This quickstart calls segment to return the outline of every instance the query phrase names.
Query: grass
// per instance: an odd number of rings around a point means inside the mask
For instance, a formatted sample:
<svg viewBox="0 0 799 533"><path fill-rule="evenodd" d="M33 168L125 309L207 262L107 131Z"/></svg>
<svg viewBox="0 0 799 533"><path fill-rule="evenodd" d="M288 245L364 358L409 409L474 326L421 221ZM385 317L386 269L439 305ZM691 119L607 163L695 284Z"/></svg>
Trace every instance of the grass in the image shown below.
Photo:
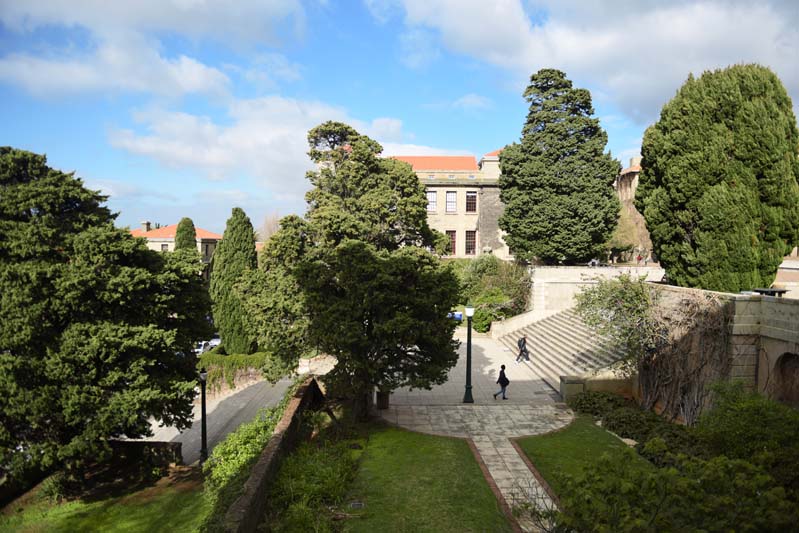
<svg viewBox="0 0 799 533"><path fill-rule="evenodd" d="M364 502L363 511L344 509L357 517L346 521L344 532L457 532L480 531L503 532L512 530L466 442L462 440L415 433L395 428L376 425L371 430L348 500Z"/></svg>
<svg viewBox="0 0 799 533"><path fill-rule="evenodd" d="M29 504L13 502L5 508L0 516L0 532L32 533L37 532L122 532L126 533L159 531L188 532L196 530L203 513L204 501L198 475L186 479L164 478L154 485L120 497L111 497L90 501L76 500L58 504L37 497L35 492L28 495Z"/></svg>
<svg viewBox="0 0 799 533"><path fill-rule="evenodd" d="M553 433L519 439L518 444L557 494L565 476L578 477L588 467L593 466L604 453L620 460L630 460L621 453L628 446L619 439L594 423L591 416L578 416L568 427ZM654 468L650 463L636 454L635 463L643 469Z"/></svg>

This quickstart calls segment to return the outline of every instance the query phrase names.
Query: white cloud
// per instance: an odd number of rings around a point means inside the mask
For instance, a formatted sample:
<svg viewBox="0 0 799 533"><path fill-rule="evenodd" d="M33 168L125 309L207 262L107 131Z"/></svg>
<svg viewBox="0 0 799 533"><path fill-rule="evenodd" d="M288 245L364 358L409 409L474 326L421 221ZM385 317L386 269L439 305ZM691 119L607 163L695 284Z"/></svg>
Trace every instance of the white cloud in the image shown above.
<svg viewBox="0 0 799 533"><path fill-rule="evenodd" d="M423 146L399 143L403 139L402 122L394 118L382 117L369 122L352 119L345 110L318 101L305 101L276 96L253 99L232 101L223 124L206 117L180 112L150 109L137 112L134 117L144 130L118 129L109 133L109 141L115 147L159 161L163 165L177 169L189 169L203 173L208 179L250 178L270 193L288 202L297 202L309 186L304 174L313 166L307 155L307 131L328 119L349 123L358 130L371 136L383 144L385 154L442 154L463 153Z"/></svg>
<svg viewBox="0 0 799 533"><path fill-rule="evenodd" d="M188 93L227 94L231 80L221 71L186 55L166 56L156 35L173 34L195 40L209 39L235 46L273 45L283 37L303 34L304 12L298 0L211 2L200 0L146 0L111 2L100 0L38 0L34 2L2 2L0 21L10 31L26 32L43 27L87 30L87 45L82 49L70 47L45 54L15 53L0 57L0 80L17 84L37 95L58 95L71 92L127 91L152 93L164 96L181 96ZM300 78L299 67L278 54L264 54L245 75L272 88L275 81L294 81Z"/></svg>
<svg viewBox="0 0 799 533"><path fill-rule="evenodd" d="M488 109L493 105L492 101L486 97L472 93L469 93L457 99L452 103L452 107L457 109L468 110Z"/></svg>
<svg viewBox="0 0 799 533"><path fill-rule="evenodd" d="M660 108L675 92L691 72L698 74L706 70L743 62L757 62L771 67L782 79L796 103L799 99L799 69L795 66L799 52L799 10L793 2L756 3L713 0L694 2L622 1L594 3L575 0L550 0L525 2L535 18L529 16L520 0L403 0L407 32L427 32L430 47L435 48L439 42L451 52L467 55L508 70L519 78L519 87L529 74L545 67L561 68L580 86L590 86L596 96L607 98L629 116L641 123L655 118Z"/></svg>
<svg viewBox="0 0 799 533"><path fill-rule="evenodd" d="M304 11L299 0L245 0L223 1L187 0L145 0L109 2L105 0L57 0L13 1L3 0L0 19L10 30L27 31L42 26L83 26L98 35L112 35L120 31L153 32L172 32L193 38L209 37L244 44L274 44L286 27L296 34L303 32L304 20Z"/></svg>
<svg viewBox="0 0 799 533"><path fill-rule="evenodd" d="M92 52L82 57L38 57L28 54L13 54L0 58L0 79L20 85L33 94L44 95L94 91L120 91L151 92L162 95L175 96L196 92L217 95L227 94L229 79L225 74L184 55L173 58L166 58L160 55L155 44L138 34L122 33L102 43Z"/></svg>

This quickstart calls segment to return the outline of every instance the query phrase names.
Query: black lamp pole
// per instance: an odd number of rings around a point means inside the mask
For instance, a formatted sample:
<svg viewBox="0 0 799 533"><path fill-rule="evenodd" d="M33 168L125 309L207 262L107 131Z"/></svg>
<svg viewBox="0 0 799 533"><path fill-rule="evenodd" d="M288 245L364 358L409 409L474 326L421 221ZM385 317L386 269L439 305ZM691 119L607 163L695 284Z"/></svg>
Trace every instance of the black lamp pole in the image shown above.
<svg viewBox="0 0 799 533"><path fill-rule="evenodd" d="M199 375L200 376L201 392L201 442L200 459L201 463L208 459L207 439L206 418L206 388L207 372L205 368L202 368Z"/></svg>
<svg viewBox="0 0 799 533"><path fill-rule="evenodd" d="M465 307L465 313L467 317L467 355L466 378L465 392L464 394L463 403L474 403L472 395L471 372L471 363L472 359L471 350L471 340L472 318L474 312L474 308L468 305Z"/></svg>

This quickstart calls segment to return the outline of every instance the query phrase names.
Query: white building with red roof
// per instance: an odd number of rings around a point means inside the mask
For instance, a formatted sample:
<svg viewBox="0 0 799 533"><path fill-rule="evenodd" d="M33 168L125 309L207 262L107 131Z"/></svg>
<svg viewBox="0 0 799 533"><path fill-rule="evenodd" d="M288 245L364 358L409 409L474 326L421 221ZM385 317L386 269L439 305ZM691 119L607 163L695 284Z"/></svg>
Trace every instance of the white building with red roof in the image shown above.
<svg viewBox="0 0 799 533"><path fill-rule="evenodd" d="M155 251L170 252L175 250L175 236L177 228L177 224L152 228L152 224L148 221L143 221L142 228L130 230L130 233L135 237L142 237L146 239L148 248ZM221 235L196 227L195 232L198 251L201 255L203 262L209 263L218 242L222 239Z"/></svg>
<svg viewBox="0 0 799 533"><path fill-rule="evenodd" d="M428 201L428 221L431 227L447 235L450 241L451 257L465 258L474 257L482 253L492 253L503 259L511 259L510 253L498 225L498 220L503 208L499 198L499 150L487 154L478 162L474 156L391 156L395 159L409 163L425 187Z"/></svg>

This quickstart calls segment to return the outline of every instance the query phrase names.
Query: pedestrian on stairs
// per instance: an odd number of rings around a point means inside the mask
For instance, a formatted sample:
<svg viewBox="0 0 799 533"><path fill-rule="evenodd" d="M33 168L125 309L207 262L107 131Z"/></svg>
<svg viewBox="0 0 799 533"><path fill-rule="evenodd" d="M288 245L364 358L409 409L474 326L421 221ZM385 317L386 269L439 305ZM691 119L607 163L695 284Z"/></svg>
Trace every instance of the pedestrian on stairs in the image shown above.
<svg viewBox="0 0 799 533"><path fill-rule="evenodd" d="M500 390L493 394L495 400L501 392L503 400L507 400L506 393L506 389L509 384L509 381L505 374L505 365L501 365L501 371L500 369L499 377L496 383L500 385Z"/></svg>
<svg viewBox="0 0 799 533"><path fill-rule="evenodd" d="M529 355L526 344L527 344L526 335L524 335L517 341L517 345L519 352L516 359L516 363L519 363L523 359L529 362Z"/></svg>

